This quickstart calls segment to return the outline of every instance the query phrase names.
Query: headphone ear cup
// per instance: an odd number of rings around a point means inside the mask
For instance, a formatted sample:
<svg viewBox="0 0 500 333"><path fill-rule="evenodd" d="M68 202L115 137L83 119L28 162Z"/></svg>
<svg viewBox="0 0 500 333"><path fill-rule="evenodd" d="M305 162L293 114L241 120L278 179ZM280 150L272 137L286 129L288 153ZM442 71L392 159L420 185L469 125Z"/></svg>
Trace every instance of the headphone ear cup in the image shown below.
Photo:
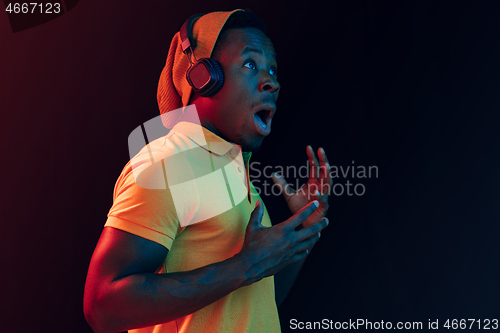
<svg viewBox="0 0 500 333"><path fill-rule="evenodd" d="M204 97L209 97L215 94L222 88L224 81L224 75L221 67L218 62L210 58L201 58L189 68L185 75L188 82L192 87L195 92Z"/></svg>
<svg viewBox="0 0 500 333"><path fill-rule="evenodd" d="M224 83L224 74L220 65L217 61L210 58L205 59L209 60L211 64L217 78L217 79L214 83L213 87L206 93L210 95L204 95L204 97L208 97L213 95L219 91L222 87Z"/></svg>

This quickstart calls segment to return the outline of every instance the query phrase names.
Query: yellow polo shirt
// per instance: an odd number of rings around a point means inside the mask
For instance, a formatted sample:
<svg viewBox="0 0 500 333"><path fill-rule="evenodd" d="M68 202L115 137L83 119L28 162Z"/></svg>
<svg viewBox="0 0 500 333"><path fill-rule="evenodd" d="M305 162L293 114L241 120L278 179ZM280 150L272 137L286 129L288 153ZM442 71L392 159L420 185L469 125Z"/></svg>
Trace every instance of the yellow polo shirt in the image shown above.
<svg viewBox="0 0 500 333"><path fill-rule="evenodd" d="M188 271L230 258L241 250L248 221L257 201L260 197L253 185L249 182L248 165L251 153L242 152L240 146L227 142L199 125L188 122L180 122L165 136L150 143L125 166L115 186L113 203L105 226L117 228L161 244L169 249L163 268L157 273ZM163 324L129 331L141 333L152 332L156 333L245 332L280 332L279 318L275 301L274 281L272 276L247 286L240 288L217 301L191 314ZM265 204L262 225L270 227L271 223Z"/></svg>

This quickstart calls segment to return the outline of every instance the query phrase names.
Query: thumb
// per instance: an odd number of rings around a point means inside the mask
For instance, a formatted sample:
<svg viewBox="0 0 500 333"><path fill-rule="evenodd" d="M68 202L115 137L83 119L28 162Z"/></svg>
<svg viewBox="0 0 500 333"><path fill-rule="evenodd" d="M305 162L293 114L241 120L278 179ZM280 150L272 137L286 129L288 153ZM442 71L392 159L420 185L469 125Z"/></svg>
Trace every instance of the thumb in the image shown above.
<svg viewBox="0 0 500 333"><path fill-rule="evenodd" d="M283 195L287 200L294 192L292 188L283 177L283 176L276 172L272 174L272 178L274 182L280 189Z"/></svg>
<svg viewBox="0 0 500 333"><path fill-rule="evenodd" d="M263 208L262 201L258 200L254 209L251 214L249 222L246 229L251 228L262 227L261 221L262 221L264 209Z"/></svg>

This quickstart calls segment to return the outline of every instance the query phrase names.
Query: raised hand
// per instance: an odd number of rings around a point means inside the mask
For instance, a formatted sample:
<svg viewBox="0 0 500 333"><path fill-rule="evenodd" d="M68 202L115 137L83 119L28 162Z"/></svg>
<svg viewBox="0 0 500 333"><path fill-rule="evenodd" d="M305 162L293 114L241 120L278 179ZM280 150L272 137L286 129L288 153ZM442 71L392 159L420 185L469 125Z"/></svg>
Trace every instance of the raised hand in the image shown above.
<svg viewBox="0 0 500 333"><path fill-rule="evenodd" d="M330 166L325 152L323 148L318 149L319 162L311 146L307 146L306 151L310 165L308 182L304 186L297 190L293 190L290 184L287 183L283 176L276 173L272 175L273 180L281 189L290 211L294 214L304 207L310 202L316 200L319 202L319 207L301 226L306 227L316 222L325 217L329 207L328 203L328 199L333 183L330 174Z"/></svg>

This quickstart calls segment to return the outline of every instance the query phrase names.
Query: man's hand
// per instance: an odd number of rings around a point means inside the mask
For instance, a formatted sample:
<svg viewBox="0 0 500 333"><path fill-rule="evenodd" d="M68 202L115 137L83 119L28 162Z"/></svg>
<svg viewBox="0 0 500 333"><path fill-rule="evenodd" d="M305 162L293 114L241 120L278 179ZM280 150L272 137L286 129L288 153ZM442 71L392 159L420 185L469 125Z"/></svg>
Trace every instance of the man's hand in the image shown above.
<svg viewBox="0 0 500 333"><path fill-rule="evenodd" d="M327 157L322 147L318 149L319 162L311 146L307 146L306 150L308 157L310 167L309 172L309 177L308 181L304 186L297 190L293 190L292 188L283 177L277 173L272 174L273 181L280 187L290 210L294 214L304 207L310 202L316 200L319 202L319 207L301 226L305 228L325 217L329 207L328 202L328 197L333 183L330 174L330 166Z"/></svg>
<svg viewBox="0 0 500 333"><path fill-rule="evenodd" d="M246 231L244 242L242 249L238 255L244 262L248 263L247 271L249 275L247 278L249 283L255 282L263 278L277 273L286 266L302 261L306 257L320 237L320 233L328 224L328 219L324 218L299 231L294 230L317 211L319 203L316 201L312 202L287 220L272 227L266 227L262 226L261 222L264 210L261 202L258 201L249 221Z"/></svg>

